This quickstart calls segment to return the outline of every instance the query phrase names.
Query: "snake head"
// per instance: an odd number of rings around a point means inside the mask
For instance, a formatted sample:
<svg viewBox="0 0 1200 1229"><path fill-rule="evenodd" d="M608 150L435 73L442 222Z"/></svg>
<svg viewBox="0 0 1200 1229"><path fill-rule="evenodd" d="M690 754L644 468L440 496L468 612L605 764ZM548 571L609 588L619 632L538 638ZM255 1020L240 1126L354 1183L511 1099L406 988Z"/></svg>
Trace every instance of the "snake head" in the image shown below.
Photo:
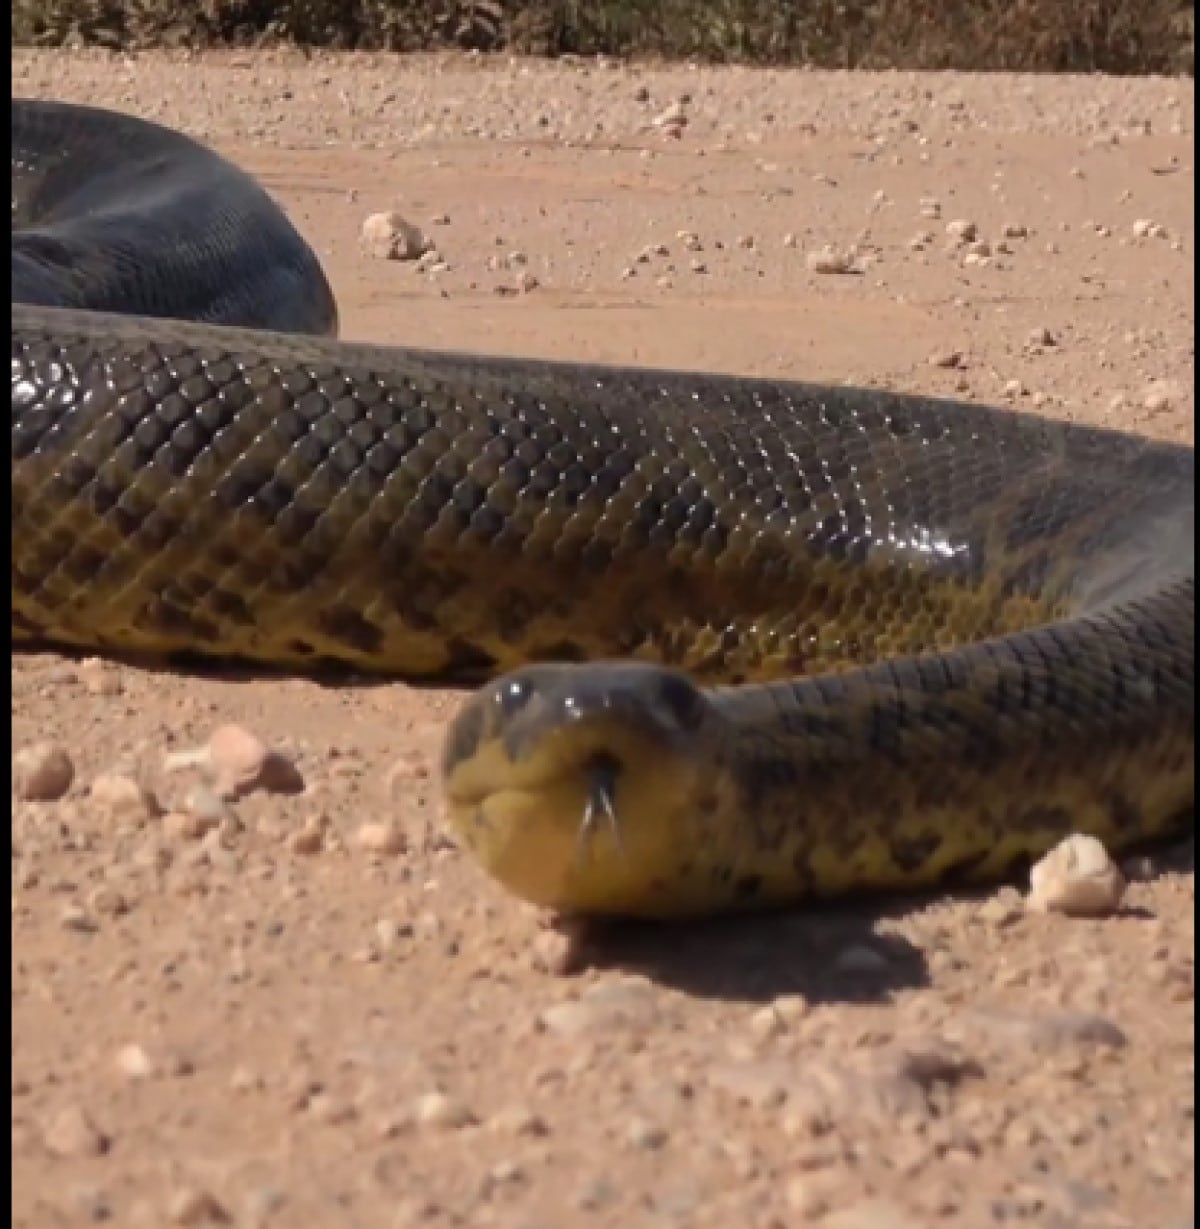
<svg viewBox="0 0 1200 1229"><path fill-rule="evenodd" d="M688 848L687 828L699 784L713 758L708 749L718 717L702 692L683 673L664 667L630 662L601 662L584 665L537 664L507 674L472 696L451 724L443 749L442 770L450 822L487 869L515 893L538 904L575 911L622 913L622 900L647 897L646 882L666 873Z"/></svg>

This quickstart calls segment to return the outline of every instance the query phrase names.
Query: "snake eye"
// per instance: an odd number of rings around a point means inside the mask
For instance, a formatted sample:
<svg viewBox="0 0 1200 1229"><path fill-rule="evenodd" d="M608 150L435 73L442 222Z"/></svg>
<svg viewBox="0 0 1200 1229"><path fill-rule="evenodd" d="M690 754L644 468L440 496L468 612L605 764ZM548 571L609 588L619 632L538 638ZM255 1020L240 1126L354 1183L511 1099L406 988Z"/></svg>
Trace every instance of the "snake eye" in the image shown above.
<svg viewBox="0 0 1200 1229"><path fill-rule="evenodd" d="M533 685L528 680L520 678L511 678L501 682L497 688L496 696L498 704L505 717L513 717L524 707L533 693Z"/></svg>

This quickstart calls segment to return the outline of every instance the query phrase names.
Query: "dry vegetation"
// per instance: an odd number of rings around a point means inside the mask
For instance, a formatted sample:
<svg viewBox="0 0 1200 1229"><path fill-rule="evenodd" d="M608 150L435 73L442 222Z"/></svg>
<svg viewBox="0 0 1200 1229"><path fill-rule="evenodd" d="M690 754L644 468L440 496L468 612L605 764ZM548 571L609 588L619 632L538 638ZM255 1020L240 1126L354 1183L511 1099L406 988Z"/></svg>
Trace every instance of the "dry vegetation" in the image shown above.
<svg viewBox="0 0 1200 1229"><path fill-rule="evenodd" d="M23 45L97 45L113 47L254 45L280 41L304 46L411 51L453 47L547 55L577 54L682 58L844 68L938 68L1132 74L1193 73L1193 4L1188 0L964 0L948 5L939 0L565 0L289 0L206 0L183 6L173 0L13 0L12 36Z"/></svg>

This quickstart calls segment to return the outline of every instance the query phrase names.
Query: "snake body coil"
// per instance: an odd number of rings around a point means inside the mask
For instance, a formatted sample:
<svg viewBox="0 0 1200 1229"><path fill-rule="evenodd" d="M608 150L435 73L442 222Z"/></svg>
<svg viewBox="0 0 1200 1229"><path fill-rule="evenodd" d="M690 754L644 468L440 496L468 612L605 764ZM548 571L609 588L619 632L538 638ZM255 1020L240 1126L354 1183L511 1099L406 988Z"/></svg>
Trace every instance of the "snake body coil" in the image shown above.
<svg viewBox="0 0 1200 1229"><path fill-rule="evenodd" d="M1194 462L1192 449L980 407L877 391L350 345L311 335L334 331L334 302L315 258L263 192L242 172L176 133L126 117L58 104L13 102L13 638L98 650L201 655L304 670L331 663L410 677L492 680L468 701L447 735L443 766L450 816L465 844L514 892L565 911L673 915L777 903L810 895L998 877L1074 829L1093 832L1117 848L1186 826L1194 799Z"/></svg>

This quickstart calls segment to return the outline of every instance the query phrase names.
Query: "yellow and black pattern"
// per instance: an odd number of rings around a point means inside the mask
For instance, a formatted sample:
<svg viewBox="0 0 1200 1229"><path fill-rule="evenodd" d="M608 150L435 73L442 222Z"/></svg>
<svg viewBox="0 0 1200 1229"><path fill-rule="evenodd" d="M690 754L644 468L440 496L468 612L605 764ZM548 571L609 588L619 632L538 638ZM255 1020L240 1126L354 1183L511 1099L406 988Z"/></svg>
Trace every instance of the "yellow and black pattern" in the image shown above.
<svg viewBox="0 0 1200 1229"><path fill-rule="evenodd" d="M451 727L443 760L450 817L467 845L518 894L567 911L670 915L773 903L809 895L993 877L1074 829L1125 845L1188 823L1194 791L1193 450L997 410L878 391L368 347L304 335L333 329L333 303L315 261L255 185L202 148L147 124L157 174L187 187L159 210L182 228L199 210L196 181L217 182L224 211L215 263L234 250L221 310L189 310L187 264L155 261L155 229L140 225L145 193L124 202L135 236L92 233L59 200L65 183L89 202L126 191L62 157L73 124L131 123L102 113L14 104L14 250L34 271L14 288L13 344L13 638L121 652L198 655L308 671L333 664L406 677L489 680ZM52 290L82 244L90 267L105 265L105 240L132 262L96 305ZM263 332L278 285L269 257L276 238L287 278L311 281L310 313L285 305L282 331ZM50 132L58 155L43 179L37 153ZM258 236L250 251L226 237L248 227Z"/></svg>

